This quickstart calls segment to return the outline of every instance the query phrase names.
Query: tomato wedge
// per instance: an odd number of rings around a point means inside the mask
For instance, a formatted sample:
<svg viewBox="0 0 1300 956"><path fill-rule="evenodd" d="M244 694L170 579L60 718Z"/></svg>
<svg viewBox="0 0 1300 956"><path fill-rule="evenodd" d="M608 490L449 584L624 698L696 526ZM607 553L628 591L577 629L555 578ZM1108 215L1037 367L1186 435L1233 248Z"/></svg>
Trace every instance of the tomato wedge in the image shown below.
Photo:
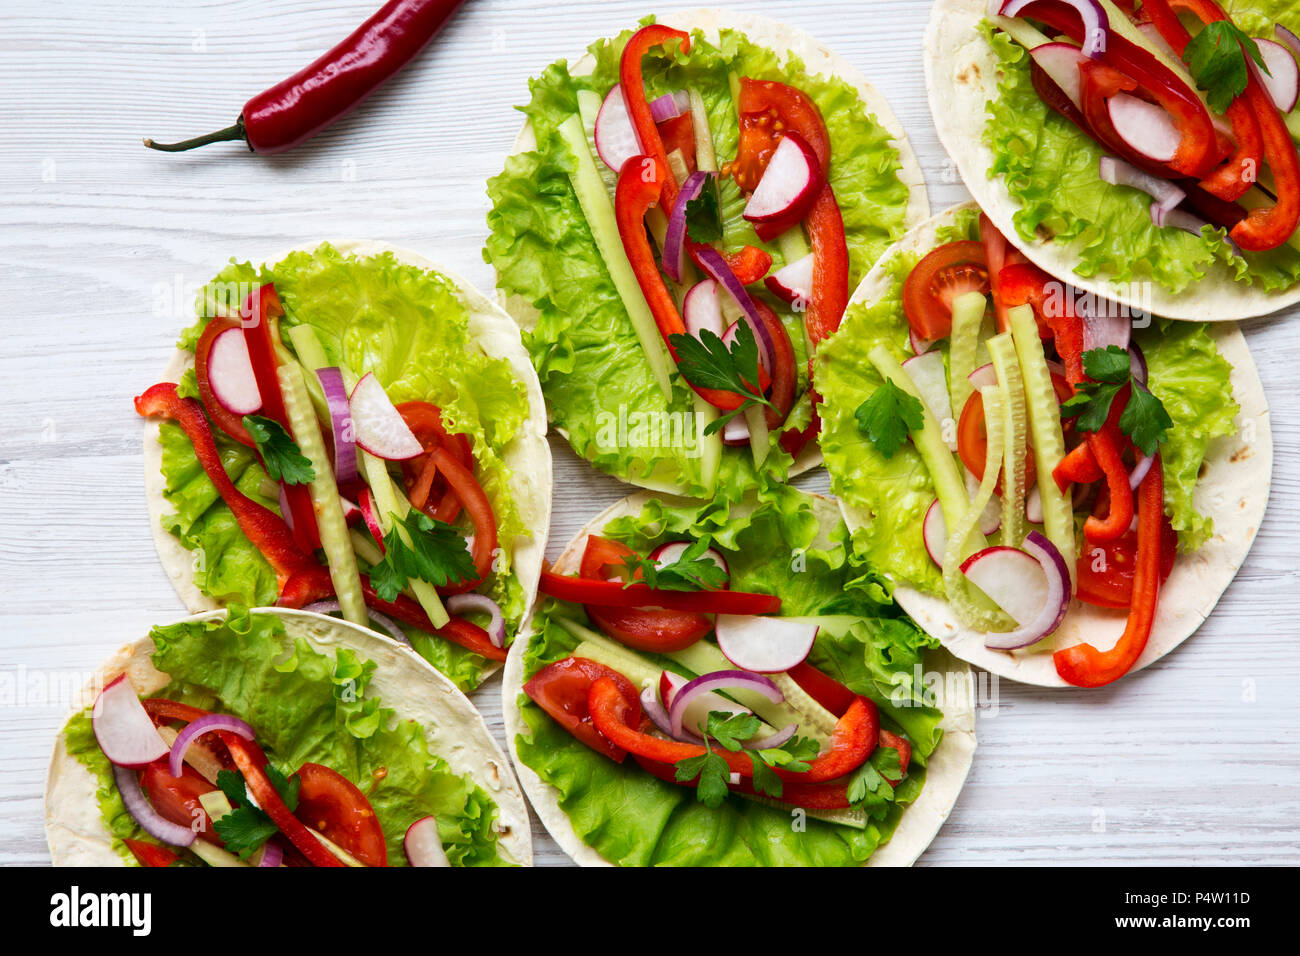
<svg viewBox="0 0 1300 956"><path fill-rule="evenodd" d="M155 811L172 823L196 830L197 837L218 846L224 845L213 828L211 819L200 803L199 797L218 789L188 765L184 765L181 777L175 777L170 774L167 757L163 757L147 766L140 774L140 783Z"/></svg>
<svg viewBox="0 0 1300 956"><path fill-rule="evenodd" d="M301 781L295 816L366 865L379 867L387 866L387 847L380 823L368 799L350 780L328 767L314 763L304 763L294 775Z"/></svg>
<svg viewBox="0 0 1300 956"><path fill-rule="evenodd" d="M918 338L936 340L951 335L952 305L958 296L973 290L987 295L990 289L985 246L978 241L962 240L944 244L931 251L909 273L903 288L903 306L909 325Z"/></svg>
<svg viewBox="0 0 1300 956"><path fill-rule="evenodd" d="M1101 607L1125 609L1131 606L1138 551L1138 534L1135 528L1114 541L1085 547L1078 560L1076 596L1083 602ZM1162 586L1169 577L1176 559L1178 536L1166 514L1162 522L1160 544L1160 582Z"/></svg>
<svg viewBox="0 0 1300 956"><path fill-rule="evenodd" d="M605 633L633 649L650 652L670 652L691 646L713 629L713 622L706 614L658 609L640 609L586 604L585 609L592 621ZM624 559L637 553L625 545L596 535L588 535L580 568L581 577L596 580L611 580L626 570Z"/></svg>
<svg viewBox="0 0 1300 956"><path fill-rule="evenodd" d="M635 688L627 678L611 668L587 658L569 657L549 665L536 673L524 686L523 691L549 715L581 742L619 763L625 759L626 751L608 740L595 729L588 707L588 694L595 681L603 677L611 681L626 702L628 727L639 727L641 720L639 698Z"/></svg>
<svg viewBox="0 0 1300 956"><path fill-rule="evenodd" d="M179 855L166 848L154 843L124 837L123 841L141 866L152 868L168 867L177 861Z"/></svg>

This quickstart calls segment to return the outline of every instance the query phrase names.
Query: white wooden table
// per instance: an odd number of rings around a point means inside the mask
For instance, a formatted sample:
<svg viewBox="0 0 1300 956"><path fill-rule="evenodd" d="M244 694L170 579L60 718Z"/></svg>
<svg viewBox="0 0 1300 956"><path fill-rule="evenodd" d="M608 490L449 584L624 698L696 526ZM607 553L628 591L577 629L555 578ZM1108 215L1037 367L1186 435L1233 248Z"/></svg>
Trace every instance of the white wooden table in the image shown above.
<svg viewBox="0 0 1300 956"><path fill-rule="evenodd" d="M370 237L413 246L490 289L493 277L479 254L486 235L485 179L498 172L517 130L529 76L654 10L686 5L597 0L471 0L430 50L367 106L304 148L280 157L257 157L230 143L175 157L145 151L139 137L180 138L228 125L248 96L297 69L352 30L378 0L71 0L5 0L0 17L0 685L0 863L46 863L41 797L46 758L67 706L56 691L79 682L113 647L183 613L155 557L143 496L139 422L130 403L159 373L190 310L193 289L233 256L256 259L320 237ZM1000 683L998 713L981 718L975 767L954 813L922 861L934 864L1300 863L1300 546L1300 401L1293 386L1300 349L1300 313L1249 323L1247 330L1272 406L1277 465L1271 507L1253 552L1209 622L1179 650L1148 670L1099 692L1049 692ZM925 1L754 3L741 5L806 28L858 65L886 94L922 160L935 210L967 197L948 169L925 103L921 59ZM588 517L627 492L557 445L552 557ZM500 734L499 683L492 681L475 699ZM543 830L535 829L538 863L567 862ZM824 489L820 470L801 483Z"/></svg>

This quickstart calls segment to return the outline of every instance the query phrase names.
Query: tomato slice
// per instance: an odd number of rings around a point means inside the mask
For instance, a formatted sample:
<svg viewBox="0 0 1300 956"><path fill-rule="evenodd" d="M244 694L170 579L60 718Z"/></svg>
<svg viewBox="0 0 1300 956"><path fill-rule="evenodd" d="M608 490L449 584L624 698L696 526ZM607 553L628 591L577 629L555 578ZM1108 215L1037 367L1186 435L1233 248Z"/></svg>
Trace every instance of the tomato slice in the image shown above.
<svg viewBox="0 0 1300 956"><path fill-rule="evenodd" d="M982 395L979 391L974 391L963 408L958 425L958 454L966 468L977 477L982 476L986 467L987 449L987 434ZM1065 402L1073 393L1073 388L1065 377L1056 372L1051 372L1051 379L1058 402ZM1032 452L1032 443L1027 441L1026 478L1026 488L1032 487L1037 479L1036 462ZM1001 494L1002 486L1000 478L995 492Z"/></svg>
<svg viewBox="0 0 1300 956"><path fill-rule="evenodd" d="M380 823L368 799L350 780L328 767L313 763L304 763L294 775L302 781L295 816L366 865L378 867L387 866L387 847Z"/></svg>
<svg viewBox="0 0 1300 956"><path fill-rule="evenodd" d="M182 775L174 778L170 773L167 757L163 757L147 766L140 774L140 783L154 809L163 817L173 823L189 828L200 827L196 832L199 838L219 846L224 845L213 828L211 820L198 799L202 795L218 789L188 765L184 765Z"/></svg>
<svg viewBox="0 0 1300 956"><path fill-rule="evenodd" d="M1133 529L1111 542L1086 544L1077 562L1077 583L1076 596L1083 602L1099 607L1126 609L1131 606L1137 559L1137 530ZM1178 537L1166 514L1162 519L1160 547L1160 583L1162 587L1170 574L1176 559Z"/></svg>
<svg viewBox="0 0 1300 956"><path fill-rule="evenodd" d="M588 704L589 689L598 678L607 677L613 681L629 705L629 727L640 724L640 700L635 688L627 678L611 668L587 658L569 657L547 666L533 676L524 686L524 692L549 715L581 742L620 764L626 756L626 751L612 743L597 731L591 719Z"/></svg>
<svg viewBox="0 0 1300 956"><path fill-rule="evenodd" d="M696 168L696 146L693 119L689 110L676 117L657 124L658 129L666 155L670 155L675 151L680 151L688 171L693 172Z"/></svg>
<svg viewBox="0 0 1300 956"><path fill-rule="evenodd" d="M212 345L218 335L228 330L242 328L238 318L215 317L207 324L195 347L195 372L199 396L204 409L215 424L231 438L251 448L256 448L255 442L244 426L241 417L225 409L216 398L209 379L208 363Z"/></svg>
<svg viewBox="0 0 1300 956"><path fill-rule="evenodd" d="M167 848L154 843L128 838L122 840L142 867L155 868L168 867L178 859L178 855Z"/></svg>
<svg viewBox="0 0 1300 956"><path fill-rule="evenodd" d="M897 779L884 778L892 785L896 785L906 776L910 761L912 749L909 740L882 728L879 732L879 746L898 750L901 773Z"/></svg>
<svg viewBox="0 0 1300 956"><path fill-rule="evenodd" d="M665 652L683 649L692 645L713 629L712 619L707 614L656 609L645 609L590 605L584 605L589 617L604 632L629 647L648 652ZM580 575L585 578L609 580L625 576L624 559L636 555L632 549L618 542L595 535L589 534L580 567Z"/></svg>
<svg viewBox="0 0 1300 956"><path fill-rule="evenodd" d="M1028 304L1033 308L1041 340L1054 338L1053 330L1046 320L1050 297L1054 294L1062 297L1067 287L1028 261L1012 261L1008 258L1008 263L998 273L998 290L1005 308Z"/></svg>
<svg viewBox="0 0 1300 956"><path fill-rule="evenodd" d="M947 337L951 333L952 304L958 296L973 290L987 295L990 289L985 248L981 242L969 240L948 243L938 247L921 259L908 275L903 287L903 307L910 326L919 338L933 340Z"/></svg>

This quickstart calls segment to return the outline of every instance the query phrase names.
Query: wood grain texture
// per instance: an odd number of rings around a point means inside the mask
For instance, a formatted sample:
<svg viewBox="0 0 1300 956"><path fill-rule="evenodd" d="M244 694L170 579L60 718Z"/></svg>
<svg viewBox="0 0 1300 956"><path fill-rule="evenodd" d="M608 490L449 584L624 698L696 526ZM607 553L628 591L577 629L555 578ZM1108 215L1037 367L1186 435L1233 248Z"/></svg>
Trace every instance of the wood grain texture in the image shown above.
<svg viewBox="0 0 1300 956"><path fill-rule="evenodd" d="M192 290L231 257L258 258L321 236L376 238L426 251L488 290L493 283L480 251L485 237L486 179L497 173L517 130L528 78L556 58L576 58L589 40L627 26L653 6L629 1L471 0L426 55L352 116L291 155L262 159L231 143L181 157L147 152L139 137L182 138L230 124L245 98L311 60L370 13L376 0L194 0L186 3L7 0L0 15L0 328L0 691L21 684L20 701L0 695L0 864L46 863L41 800L45 762L66 706L40 696L89 673L115 646L183 613L154 555L143 501L138 422L129 403L160 371L189 312ZM975 767L952 817L921 862L927 864L1300 863L1300 401L1293 383L1300 342L1300 314L1251 321L1246 328L1272 407L1276 459L1272 501L1254 550L1209 622L1172 656L1112 688L1085 694L997 685L997 710L982 711ZM935 136L924 95L920 40L929 5L923 1L754 3L738 5L806 28L859 66L889 98L922 162L935 210L967 198ZM556 472L552 557L589 517L628 491L554 443ZM496 681L476 695L493 731L501 735ZM544 832L535 831L539 864L566 862ZM799 484L823 490L826 476L817 470Z"/></svg>

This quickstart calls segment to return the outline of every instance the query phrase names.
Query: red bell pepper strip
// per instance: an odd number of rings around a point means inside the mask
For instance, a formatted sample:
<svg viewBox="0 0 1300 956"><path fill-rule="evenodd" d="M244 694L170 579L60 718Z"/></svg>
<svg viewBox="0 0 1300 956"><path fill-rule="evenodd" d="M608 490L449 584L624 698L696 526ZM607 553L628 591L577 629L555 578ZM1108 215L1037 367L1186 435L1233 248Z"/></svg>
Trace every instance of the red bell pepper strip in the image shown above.
<svg viewBox="0 0 1300 956"><path fill-rule="evenodd" d="M644 216L672 177L664 164L649 156L637 156L628 159L622 168L617 181L615 207L617 224L624 249L661 334L673 359L677 361L676 349L669 340L672 335L685 333L686 329L676 303L665 285L646 234ZM694 390L715 407L727 411L739 408L745 400L741 395L727 391L700 387L688 382Z"/></svg>
<svg viewBox="0 0 1300 956"><path fill-rule="evenodd" d="M314 560L298 546L290 529L280 517L238 490L225 471L208 422L197 399L178 397L175 383L158 383L134 400L137 413L145 417L160 415L176 421L182 428L193 445L198 461L224 501L231 510L243 534L255 545L275 571L281 587L291 575L302 569L317 566Z"/></svg>
<svg viewBox="0 0 1300 956"><path fill-rule="evenodd" d="M1138 531L1137 557L1133 585L1133 594L1125 629L1113 648L1103 652L1088 644L1079 644L1054 652L1054 662L1058 674L1069 684L1082 687L1096 687L1110 683L1127 673L1137 661L1146 646L1154 619L1160 586L1161 536L1164 503L1161 461L1156 458L1139 488Z"/></svg>
<svg viewBox="0 0 1300 956"><path fill-rule="evenodd" d="M771 595L728 590L688 591L657 589L638 583L626 584L616 581L599 581L557 574L543 569L539 589L547 595L573 603L640 608L661 607L671 610L710 613L757 615L777 613L781 606L781 598Z"/></svg>
<svg viewBox="0 0 1300 956"><path fill-rule="evenodd" d="M256 444L244 426L241 417L229 411L217 400L210 382L208 363L212 345L218 335L229 330L239 328L239 321L233 318L218 316L209 321L198 341L195 350L195 371L200 400L212 421L231 438L251 448L255 448Z"/></svg>
<svg viewBox="0 0 1300 956"><path fill-rule="evenodd" d="M237 768L243 776L250 795L281 832L314 865L320 867L340 867L345 865L336 857L293 815L265 773L266 758L256 744L230 732L221 731L220 735L229 750Z"/></svg>
<svg viewBox="0 0 1300 956"><path fill-rule="evenodd" d="M772 258L769 253L758 247L746 245L739 252L728 252L721 250L716 250L742 285L750 285L765 277L772 266ZM692 259L701 270L707 270L698 255L698 251L706 245L687 239L687 249Z"/></svg>
<svg viewBox="0 0 1300 956"><path fill-rule="evenodd" d="M788 416L794 404L797 382L796 358L791 340L784 324L772 309L760 299L755 299L754 303L774 345L771 385L769 396L772 406L764 409L766 423L769 429L776 429Z"/></svg>
<svg viewBox="0 0 1300 956"><path fill-rule="evenodd" d="M1000 292L999 275L1006 263L1008 244L1006 239L985 213L981 212L979 220L980 237L985 249L985 257L995 318L995 327L998 332L1005 332L1009 327L1008 308Z"/></svg>
<svg viewBox="0 0 1300 956"><path fill-rule="evenodd" d="M753 191L784 130L793 131L811 147L827 177L805 220L814 259L813 284L804 323L814 347L837 329L848 301L848 253L842 216L829 181L831 165L830 139L820 112L808 96L796 88L773 81L759 81L745 76L742 81L738 107L741 127L734 176L742 189Z"/></svg>
<svg viewBox="0 0 1300 956"><path fill-rule="evenodd" d="M367 606L413 628L445 639L490 660L505 661L506 649L494 646L485 630L462 618L453 616L443 628L436 629L421 606L406 595L399 594L394 602L383 601L377 594L368 576L361 574L360 579L364 600ZM284 586L277 604L282 607L301 608L316 601L328 599L336 594L327 567L315 566L295 574Z"/></svg>
<svg viewBox="0 0 1300 956"><path fill-rule="evenodd" d="M652 24L641 28L629 40L620 58L620 85L627 110L635 130L642 154L654 158L664 172L662 179L662 208L668 212L674 208L679 188L669 166L665 149L646 98L642 68L642 58L652 49L674 40L679 41L679 52L688 53L692 45L689 33L659 24Z"/></svg>
<svg viewBox="0 0 1300 956"><path fill-rule="evenodd" d="M787 671L788 676L824 708L838 717L843 715L856 698L856 694L838 681L804 661Z"/></svg>
<svg viewBox="0 0 1300 956"><path fill-rule="evenodd" d="M707 614L654 609L625 608L588 604L584 608L592 622L603 632L629 647L645 652L668 653L690 647L713 629L713 620ZM617 574L626 572L626 559L637 555L632 549L618 542L595 535L588 535L580 566L581 577L594 580L612 580Z"/></svg>
<svg viewBox="0 0 1300 956"><path fill-rule="evenodd" d="M445 476L439 484L437 501L430 501L439 472L429 453L436 448L445 446L460 463L471 469L474 465L469 438L461 433L449 433L442 420L441 409L426 401L408 401L395 407L425 450L424 454L402 462L406 490L412 506L445 523L453 522L461 510L461 503L455 493L447 490Z"/></svg>
<svg viewBox="0 0 1300 956"><path fill-rule="evenodd" d="M141 866L151 868L169 867L178 860L178 855L165 847L150 842L128 838L123 838L124 843Z"/></svg>
<svg viewBox="0 0 1300 956"><path fill-rule="evenodd" d="M450 489L464 505L474 524L474 540L472 554L478 579L448 585L437 589L444 594L465 593L479 586L491 570L498 547L498 528L491 504L472 471L460 462L445 448L436 448L430 454L430 459L448 482Z"/></svg>
<svg viewBox="0 0 1300 956"><path fill-rule="evenodd" d="M524 692L553 719L578 740L617 763L622 763L627 752L610 742L593 725L588 708L588 697L591 685L602 676L614 682L627 703L626 719L630 728L640 729L642 717L637 690L626 677L609 667L587 658L574 656L562 659L539 670L523 687Z"/></svg>
<svg viewBox="0 0 1300 956"><path fill-rule="evenodd" d="M273 284L267 283L254 290L243 303L241 315L245 341L262 403L259 414L277 422L292 436L292 429L284 405L277 372L280 362L275 350L279 335L275 325L285 312ZM311 553L321 546L309 487L305 484L281 484L289 508L294 539L305 552Z"/></svg>
<svg viewBox="0 0 1300 956"><path fill-rule="evenodd" d="M843 776L855 769L868 759L878 744L879 734L878 714L874 704L866 698L858 697L836 724L827 750L809 762L809 770L796 773L776 768L775 772L783 781L817 783ZM674 763L702 755L707 751L702 746L665 739L640 732L628 726L627 714L629 704L612 680L603 676L592 684L588 697L588 711L597 730L615 745L634 755L665 763ZM712 751L724 760L732 772L744 777L753 777L753 768L748 754L716 748Z"/></svg>
<svg viewBox="0 0 1300 956"><path fill-rule="evenodd" d="M1089 74L1100 74L1113 83L1115 78L1089 67L1104 66L1118 72L1129 85L1118 85L1115 91L1141 88L1152 96L1170 115L1181 136L1180 141L1168 166L1182 175L1199 178L1209 173L1226 155L1207 109L1198 96L1181 77L1154 57L1150 52L1112 31L1107 34L1106 48L1100 60L1092 60L1081 65L1081 77L1086 88ZM1041 0L1024 9L1023 16L1039 21L1081 43L1085 37L1082 18L1074 7L1054 0ZM1102 131L1103 138L1117 137L1105 111L1094 117L1087 108L1087 92L1081 89L1085 102L1085 116Z"/></svg>
<svg viewBox="0 0 1300 956"><path fill-rule="evenodd" d="M148 698L141 701L146 711L156 724L163 723L170 720L177 720L188 723L209 715L210 711L165 698Z"/></svg>
<svg viewBox="0 0 1300 956"><path fill-rule="evenodd" d="M1127 469L1122 460L1120 450L1124 443L1117 421L1129 399L1129 390L1125 387L1113 399L1108 419L1100 431L1087 434L1087 441L1097 465L1102 472L1107 485L1109 506L1105 519L1092 515L1084 523L1084 533L1086 541L1099 544L1117 540L1127 532L1132 522L1134 510L1134 502Z"/></svg>
<svg viewBox="0 0 1300 956"><path fill-rule="evenodd" d="M1090 484L1103 478L1104 474L1098 465L1089 442L1085 440L1065 455L1053 471L1053 476L1060 490L1064 493L1071 484Z"/></svg>

